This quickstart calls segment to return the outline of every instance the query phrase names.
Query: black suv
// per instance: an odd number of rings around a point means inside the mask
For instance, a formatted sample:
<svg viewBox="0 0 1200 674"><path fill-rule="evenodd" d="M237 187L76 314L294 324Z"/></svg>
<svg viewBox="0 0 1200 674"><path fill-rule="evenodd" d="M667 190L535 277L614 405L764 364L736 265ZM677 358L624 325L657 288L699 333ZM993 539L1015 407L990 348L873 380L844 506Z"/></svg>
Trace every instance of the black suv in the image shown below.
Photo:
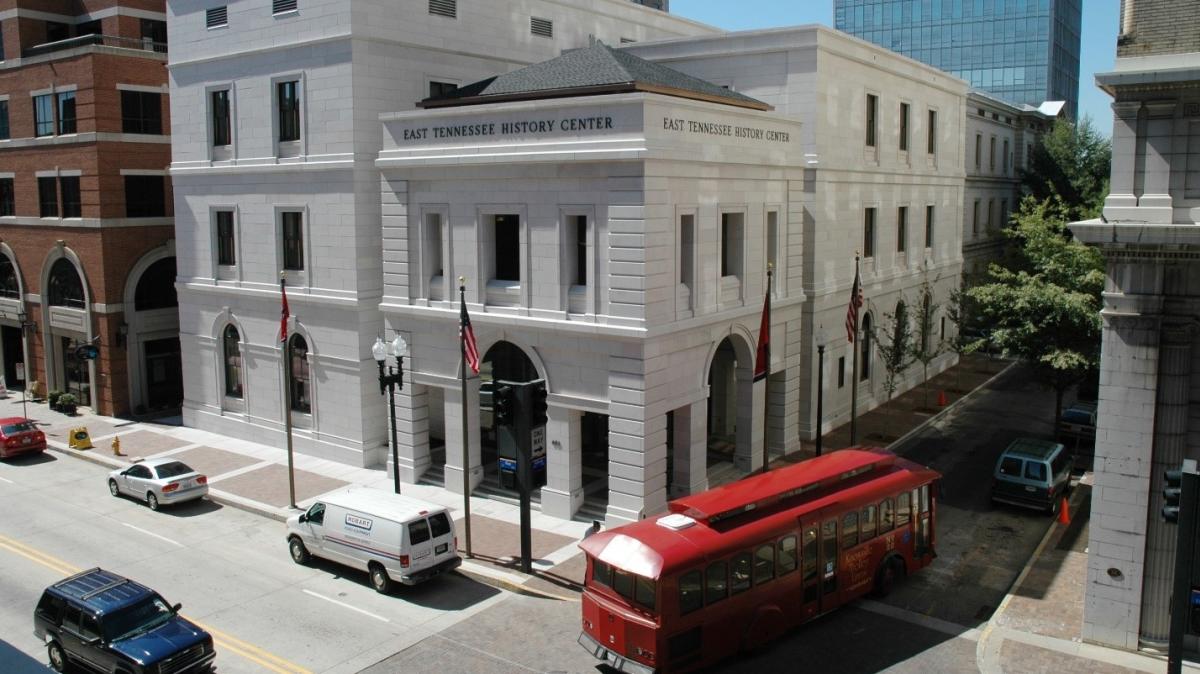
<svg viewBox="0 0 1200 674"><path fill-rule="evenodd" d="M34 634L46 644L51 667L62 673L70 662L107 674L180 674L202 672L210 669L215 657L212 638L208 633L179 615L180 605L171 606L157 593L145 586L113 573L96 568L76 574L56 583L45 590L34 613Z"/></svg>

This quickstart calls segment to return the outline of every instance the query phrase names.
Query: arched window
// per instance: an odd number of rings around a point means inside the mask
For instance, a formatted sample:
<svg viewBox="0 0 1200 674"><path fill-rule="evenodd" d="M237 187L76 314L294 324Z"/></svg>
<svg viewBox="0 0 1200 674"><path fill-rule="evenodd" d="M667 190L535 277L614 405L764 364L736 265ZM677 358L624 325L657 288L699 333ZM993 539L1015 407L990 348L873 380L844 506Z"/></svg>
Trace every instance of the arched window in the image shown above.
<svg viewBox="0 0 1200 674"><path fill-rule="evenodd" d="M861 351L860 358L860 380L864 381L870 378L871 361L872 317L870 313L865 313L862 320L860 344Z"/></svg>
<svg viewBox="0 0 1200 674"><path fill-rule="evenodd" d="M228 397L241 399L243 395L242 370L242 359L240 351L240 335L238 329L233 325L229 325L224 329L223 340L225 386L225 395Z"/></svg>
<svg viewBox="0 0 1200 674"><path fill-rule="evenodd" d="M81 279L75 267L69 259L61 258L54 262L49 275L48 300L50 305L78 308L85 308L84 294Z"/></svg>
<svg viewBox="0 0 1200 674"><path fill-rule="evenodd" d="M19 298L19 285L14 265L11 259L4 255L0 255L0 297L13 298Z"/></svg>
<svg viewBox="0 0 1200 674"><path fill-rule="evenodd" d="M135 293L135 310L139 311L177 307L178 303L175 285L176 273L176 257L167 257L159 260L151 264L142 275L138 282Z"/></svg>
<svg viewBox="0 0 1200 674"><path fill-rule="evenodd" d="M291 354L290 367L291 389L291 410L311 415L311 386L308 359L308 344L302 335L294 334L289 341Z"/></svg>

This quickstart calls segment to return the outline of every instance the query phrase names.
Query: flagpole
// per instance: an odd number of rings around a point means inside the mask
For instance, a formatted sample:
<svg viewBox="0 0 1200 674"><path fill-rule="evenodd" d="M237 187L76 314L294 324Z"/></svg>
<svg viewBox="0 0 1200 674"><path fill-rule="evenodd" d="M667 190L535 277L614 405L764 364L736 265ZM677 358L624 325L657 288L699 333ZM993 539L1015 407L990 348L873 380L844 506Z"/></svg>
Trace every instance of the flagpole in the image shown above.
<svg viewBox="0 0 1200 674"><path fill-rule="evenodd" d="M764 377L764 427L763 450L763 464L761 470L764 473L768 471L769 461L769 429L770 425L769 416L770 405L769 394L770 360L770 342L769 338L770 322L771 291L773 271L773 263L767 263L767 285L765 299L765 320L762 328L768 332L765 344L765 367L766 373ZM760 335L760 340L764 339Z"/></svg>
<svg viewBox="0 0 1200 674"><path fill-rule="evenodd" d="M850 446L857 446L857 402L858 380L858 363L860 347L858 343L859 338L858 333L860 321L857 309L854 315L853 327L854 339L851 343L852 351L852 387L850 427ZM859 278L859 258L856 253L855 263L856 267L855 274L856 282ZM857 297L853 296L850 302L857 302ZM853 288L852 293L857 291Z"/></svg>
<svg viewBox="0 0 1200 674"><path fill-rule="evenodd" d="M280 335L283 342L283 366L285 378L284 385L285 420L286 449L288 464L289 499L290 507L296 509L294 470L292 411L291 388L291 354L290 341L286 333L286 318L283 318ZM280 272L280 279L281 296L286 304L286 272Z"/></svg>
<svg viewBox="0 0 1200 674"><path fill-rule="evenodd" d="M470 503L469 444L469 427L467 409L468 405L467 372L465 337L462 333L464 327L460 317L460 340L461 400L462 436L462 468L464 511L465 554L468 559L472 558ZM460 307L465 307L465 277L460 276L458 280L460 284Z"/></svg>

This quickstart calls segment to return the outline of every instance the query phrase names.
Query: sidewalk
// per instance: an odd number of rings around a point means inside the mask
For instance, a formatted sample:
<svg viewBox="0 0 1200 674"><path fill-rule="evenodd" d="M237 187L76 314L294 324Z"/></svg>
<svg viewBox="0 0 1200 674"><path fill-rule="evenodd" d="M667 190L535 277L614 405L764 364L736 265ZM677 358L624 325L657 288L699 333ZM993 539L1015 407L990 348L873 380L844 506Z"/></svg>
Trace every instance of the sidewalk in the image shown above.
<svg viewBox="0 0 1200 674"><path fill-rule="evenodd" d="M1090 490L1087 477L1072 496L1071 511L1076 517L1070 527L1055 524L979 638L978 666L986 674L1037 672L1110 674L1165 671L1165 661L1143 654L1108 649L1081 643L1082 589L1086 574L1087 519ZM125 467L136 457L174 456L209 476L211 500L282 521L298 511L289 508L286 451L177 425L179 418L154 421L132 421L85 414L72 418L49 410L45 403L29 403L28 413L47 434L51 449L112 468ZM519 552L519 510L516 505L484 498L470 498L473 559L465 560L461 571L480 581L512 591L577 602L584 575L584 559L577 546L590 523L560 520L532 512L534 574L517 572ZM900 446L939 414L947 412L1008 367L1010 362L972 355L956 367L859 418L859 443ZM384 468L358 468L296 453L294 457L297 506L304 508L322 494L354 484L391 491L393 482ZM456 522L461 544L465 544L461 496L436 486L404 484L403 493L449 507ZM67 448L71 428L86 426L96 448L81 451ZM849 445L849 427L844 425L823 436L824 449L831 450ZM814 444L805 441L800 451L771 461L776 466L802 461L814 453ZM0 415L22 415L20 393L0 401ZM123 456L113 456L111 442L119 437ZM945 394L947 406L938 406L939 393ZM1200 667L1188 666L1185 671L1200 672Z"/></svg>

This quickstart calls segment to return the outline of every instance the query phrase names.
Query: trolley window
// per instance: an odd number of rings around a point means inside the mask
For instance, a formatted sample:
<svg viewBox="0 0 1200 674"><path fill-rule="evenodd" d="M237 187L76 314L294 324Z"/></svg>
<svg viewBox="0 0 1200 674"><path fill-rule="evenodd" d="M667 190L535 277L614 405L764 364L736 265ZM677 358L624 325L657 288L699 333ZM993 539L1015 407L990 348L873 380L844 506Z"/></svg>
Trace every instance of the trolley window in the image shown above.
<svg viewBox="0 0 1200 674"><path fill-rule="evenodd" d="M769 543L758 547L755 554L754 569L754 584L757 585L765 583L773 579L774 575L774 545Z"/></svg>
<svg viewBox="0 0 1200 674"><path fill-rule="evenodd" d="M815 579L817 575L817 565L818 537L816 528L809 528L804 531L803 536L803 572L804 580L806 581Z"/></svg>
<svg viewBox="0 0 1200 674"><path fill-rule="evenodd" d="M594 560L592 578L593 582L600 585L608 587L612 587L613 583L613 571L611 566L599 560Z"/></svg>
<svg viewBox="0 0 1200 674"><path fill-rule="evenodd" d="M899 527L907 526L910 520L911 514L910 496L908 492L900 494L897 498L896 515L896 525Z"/></svg>
<svg viewBox="0 0 1200 674"><path fill-rule="evenodd" d="M860 540L864 542L874 537L876 533L876 505L870 505L862 510L860 525Z"/></svg>
<svg viewBox="0 0 1200 674"><path fill-rule="evenodd" d="M789 536L782 539L778 542L777 560L778 570L780 577L797 569L797 540L795 536Z"/></svg>
<svg viewBox="0 0 1200 674"><path fill-rule="evenodd" d="M892 530L895 524L894 519L894 508L892 499L889 498L882 501L879 505L879 531L881 534Z"/></svg>
<svg viewBox="0 0 1200 674"><path fill-rule="evenodd" d="M732 559L730 571L731 581L730 586L731 594L736 594L748 590L751 585L752 562L750 552L736 554Z"/></svg>
<svg viewBox="0 0 1200 674"><path fill-rule="evenodd" d="M634 600L641 606L652 611L656 609L656 589L654 580L640 576L634 576L635 580L635 587Z"/></svg>
<svg viewBox="0 0 1200 674"><path fill-rule="evenodd" d="M710 564L705 573L705 603L712 604L725 599L728 595L728 581L727 574L728 564L724 560Z"/></svg>
<svg viewBox="0 0 1200 674"><path fill-rule="evenodd" d="M694 570L680 576L679 585L679 610L681 616L704 607L704 596L701 570Z"/></svg>
<svg viewBox="0 0 1200 674"><path fill-rule="evenodd" d="M857 511L846 514L843 519L842 534L842 549L848 549L854 547L858 542L858 513Z"/></svg>

